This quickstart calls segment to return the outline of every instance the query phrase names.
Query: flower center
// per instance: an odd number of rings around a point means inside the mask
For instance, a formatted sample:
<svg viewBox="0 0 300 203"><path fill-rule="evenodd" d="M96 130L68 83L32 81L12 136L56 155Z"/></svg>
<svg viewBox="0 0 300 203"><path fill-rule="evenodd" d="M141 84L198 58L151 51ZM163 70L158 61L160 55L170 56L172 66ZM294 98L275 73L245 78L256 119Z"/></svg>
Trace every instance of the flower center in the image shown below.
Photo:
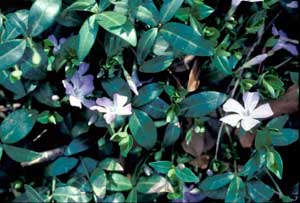
<svg viewBox="0 0 300 203"><path fill-rule="evenodd" d="M250 111L248 109L243 111L243 116L245 117L249 117L250 115Z"/></svg>

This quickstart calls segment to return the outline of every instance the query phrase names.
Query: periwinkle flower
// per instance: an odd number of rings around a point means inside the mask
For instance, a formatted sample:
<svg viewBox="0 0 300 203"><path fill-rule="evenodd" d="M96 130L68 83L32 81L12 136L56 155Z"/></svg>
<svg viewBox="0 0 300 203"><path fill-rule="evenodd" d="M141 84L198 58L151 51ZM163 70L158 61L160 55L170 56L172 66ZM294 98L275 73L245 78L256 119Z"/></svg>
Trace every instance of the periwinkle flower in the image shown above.
<svg viewBox="0 0 300 203"><path fill-rule="evenodd" d="M82 104L83 105L88 108L94 105L94 101L89 100L85 98L87 95L91 94L94 89L93 81L94 77L91 75L84 75L88 70L89 66L90 65L84 62L80 64L78 71L76 71L70 80L63 80L62 82L66 90L66 93L69 97L69 99L71 106L82 108Z"/></svg>
<svg viewBox="0 0 300 203"><path fill-rule="evenodd" d="M297 56L298 56L298 51L296 45L294 43L290 43L294 40L289 39L284 31L280 30L278 31L276 27L274 26L273 25L272 30L273 35L278 37L279 35L279 38L275 46L274 46L272 50L273 52L277 51L281 49L284 49L291 53L292 55Z"/></svg>
<svg viewBox="0 0 300 203"><path fill-rule="evenodd" d="M54 54L58 53L58 52L63 44L67 41L67 38L60 38L59 40L54 36L56 35L51 34L53 35L48 36L48 40L50 40L53 44L54 45L53 52Z"/></svg>
<svg viewBox="0 0 300 203"><path fill-rule="evenodd" d="M115 119L117 115L131 115L132 113L132 109L131 104L124 105L127 103L128 97L115 93L113 96L113 101L110 99L106 97L98 98L96 101L96 105L91 107L90 106L90 110L96 110L101 113L104 113L104 118L107 124L111 124Z"/></svg>
<svg viewBox="0 0 300 203"><path fill-rule="evenodd" d="M296 9L298 8L298 1L292 1L289 3L285 5L289 8Z"/></svg>
<svg viewBox="0 0 300 203"><path fill-rule="evenodd" d="M232 0L232 6L235 7L239 6L239 5L242 1L251 2L261 2L264 0Z"/></svg>
<svg viewBox="0 0 300 203"><path fill-rule="evenodd" d="M257 92L248 92L243 94L243 97L244 107L237 101L231 98L227 100L223 106L223 110L226 112L233 112L236 114L231 114L223 117L219 120L221 121L232 126L232 127L236 127L241 120L241 126L245 131L249 131L250 130L258 124L261 122L257 119L267 118L273 115L273 112L269 103L263 104L257 107L259 100L259 93Z"/></svg>
<svg viewBox="0 0 300 203"><path fill-rule="evenodd" d="M267 59L268 55L269 54L262 54L258 55L254 57L248 61L242 66L245 68L246 68L256 65L260 64Z"/></svg>

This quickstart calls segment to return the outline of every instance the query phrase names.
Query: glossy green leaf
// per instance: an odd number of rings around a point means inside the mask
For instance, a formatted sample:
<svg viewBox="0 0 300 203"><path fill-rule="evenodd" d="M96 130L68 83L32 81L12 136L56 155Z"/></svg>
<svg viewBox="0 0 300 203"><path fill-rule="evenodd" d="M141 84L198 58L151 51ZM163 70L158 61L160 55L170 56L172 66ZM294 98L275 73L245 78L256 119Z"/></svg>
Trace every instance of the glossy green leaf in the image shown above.
<svg viewBox="0 0 300 203"><path fill-rule="evenodd" d="M225 200L226 203L241 203L245 202L245 196L246 194L245 185L243 181L240 177L236 176L231 180L231 182L228 188Z"/></svg>
<svg viewBox="0 0 300 203"><path fill-rule="evenodd" d="M156 26L158 23L160 16L159 17L159 12L156 7L153 1L147 1L149 2L144 2L136 8L135 15L136 19L142 22L143 22L148 25L152 26Z"/></svg>
<svg viewBox="0 0 300 203"><path fill-rule="evenodd" d="M14 37L12 36L17 36L16 32L25 36L27 35L27 25L29 13L29 11L25 9L20 9L22 10L19 10L14 13L7 15L7 19L6 30L3 37L4 39L4 41L9 39L13 39Z"/></svg>
<svg viewBox="0 0 300 203"><path fill-rule="evenodd" d="M167 174L168 172L171 168L173 164L172 162L168 161L157 161L155 162L151 162L148 164L158 172L160 173Z"/></svg>
<svg viewBox="0 0 300 203"><path fill-rule="evenodd" d="M151 102L143 106L139 107L141 110L145 112L154 119L160 119L165 118L166 113L169 108L169 105L163 100L159 98L156 98Z"/></svg>
<svg viewBox="0 0 300 203"><path fill-rule="evenodd" d="M25 191L25 193L28 198L29 201L35 203L41 203L45 202L43 198L32 186L26 184L24 185Z"/></svg>
<svg viewBox="0 0 300 203"><path fill-rule="evenodd" d="M96 168L91 175L89 179L90 182L92 186L93 191L98 198L104 198L106 193L106 188L107 180L105 172L100 168Z"/></svg>
<svg viewBox="0 0 300 203"><path fill-rule="evenodd" d="M252 182L247 182L246 187L247 185L247 192L251 198L254 202L269 202L272 197L274 193L273 189L271 188L267 185L260 181L250 181Z"/></svg>
<svg viewBox="0 0 300 203"><path fill-rule="evenodd" d="M89 11L95 13L99 11L99 9L96 1L94 0L77 0L65 9L68 11Z"/></svg>
<svg viewBox="0 0 300 203"><path fill-rule="evenodd" d="M115 78L102 81L102 86L103 88L106 92L112 99L113 95L113 94L117 93L122 95L125 96L129 97L129 101L131 98L131 96L132 94L126 82L122 78L116 77Z"/></svg>
<svg viewBox="0 0 300 203"><path fill-rule="evenodd" d="M289 115L285 115L281 116L274 118L270 121L267 123L266 127L275 129L282 130L284 126L287 122L289 118Z"/></svg>
<svg viewBox="0 0 300 203"><path fill-rule="evenodd" d="M221 188L230 183L233 178L234 178L234 174L230 172L222 174L221 174L208 177L205 179L200 183L200 188L205 191L210 190L215 190Z"/></svg>
<svg viewBox="0 0 300 203"><path fill-rule="evenodd" d="M79 61L83 61L84 59L88 54L93 46L97 36L99 26L95 23L96 15L93 15L87 19L82 26L79 32L79 36L78 41L79 39L78 45L77 54Z"/></svg>
<svg viewBox="0 0 300 203"><path fill-rule="evenodd" d="M137 203L137 193L136 189L132 189L129 193L127 197L125 202L128 203Z"/></svg>
<svg viewBox="0 0 300 203"><path fill-rule="evenodd" d="M13 40L0 44L0 62L1 60L0 67L0 71L1 71L10 67L16 64L22 57L24 53L26 46L26 41L17 39L18 40Z"/></svg>
<svg viewBox="0 0 300 203"><path fill-rule="evenodd" d="M283 168L283 163L282 159L280 155L275 149L272 148L267 151L266 164L267 168L273 173L280 179L282 178Z"/></svg>
<svg viewBox="0 0 300 203"><path fill-rule="evenodd" d="M88 137L78 137L74 139L73 139L70 144L66 147L64 154L66 156L71 156L78 153L85 151L91 147L92 145Z"/></svg>
<svg viewBox="0 0 300 203"><path fill-rule="evenodd" d="M151 51L157 36L158 30L157 28L153 28L147 31L142 34L137 46L137 60L138 64L142 64Z"/></svg>
<svg viewBox="0 0 300 203"><path fill-rule="evenodd" d="M179 23L175 23L171 22L163 26L160 32L166 41L172 46L174 50L179 51L185 54L189 54L199 56L209 56L213 55L213 47L210 41L207 40L200 36L192 27Z"/></svg>
<svg viewBox="0 0 300 203"><path fill-rule="evenodd" d="M91 173L97 166L98 161L96 161L96 160L89 157L85 157L80 159L80 162L77 168L76 167L76 172L80 174L85 174L86 176L86 172Z"/></svg>
<svg viewBox="0 0 300 203"><path fill-rule="evenodd" d="M164 137L162 145L163 147L167 147L173 144L178 140L179 136L180 136L181 130L179 122L175 122L177 123L169 123L165 131Z"/></svg>
<svg viewBox="0 0 300 203"><path fill-rule="evenodd" d="M193 171L187 167L183 167L183 168L179 166L177 166L175 170L175 173L178 179L182 181L182 182L195 183L199 182L199 178L195 175Z"/></svg>
<svg viewBox="0 0 300 203"><path fill-rule="evenodd" d="M163 84L157 83L152 83L145 86L140 89L139 90L139 95L133 98L133 100L132 105L135 107L139 107L149 103L153 101L160 96L160 95L163 91Z"/></svg>
<svg viewBox="0 0 300 203"><path fill-rule="evenodd" d="M122 165L116 160L112 158L107 158L103 160L99 163L98 167L104 170L109 171L117 171L121 172L125 170L124 169Z"/></svg>
<svg viewBox="0 0 300 203"><path fill-rule="evenodd" d="M164 1L160 10L160 23L165 23L172 19L172 18L175 14L178 9L179 9L182 4L184 0L164 0Z"/></svg>
<svg viewBox="0 0 300 203"><path fill-rule="evenodd" d="M98 14L97 15L96 20L99 25L106 30L111 33L121 38L133 46L136 46L137 42L137 38L135 29L131 22L127 21L127 18L121 14L113 11L105 11L105 12Z"/></svg>
<svg viewBox="0 0 300 203"><path fill-rule="evenodd" d="M19 141L28 135L28 134L32 129L36 121L36 115L32 112L28 110L24 109L20 109L8 115L1 124L0 129L0 137L2 142L5 143L10 144L15 143Z"/></svg>
<svg viewBox="0 0 300 203"><path fill-rule="evenodd" d="M92 199L91 198L87 193L83 192L77 188L72 186L66 186L62 187L59 187L55 189L52 195L54 200L55 200L62 203L65 202L65 203L69 202L80 203L88 202Z"/></svg>
<svg viewBox="0 0 300 203"><path fill-rule="evenodd" d="M161 176L157 175L152 175L154 176L146 177L141 177L138 182L136 186L136 190L141 193L147 194L158 193L174 192L174 190L172 186L169 181L165 178Z"/></svg>
<svg viewBox="0 0 300 203"><path fill-rule="evenodd" d="M111 195L106 196L105 199L102 200L103 203L113 203L111 202L116 203L124 203L125 199L124 195L122 193L118 192L119 193L115 193Z"/></svg>
<svg viewBox="0 0 300 203"><path fill-rule="evenodd" d="M2 144L3 149L8 156L13 160L17 162L30 162L40 158L42 156L41 154L34 151L29 150L24 148L17 147L10 145Z"/></svg>
<svg viewBox="0 0 300 203"><path fill-rule="evenodd" d="M26 94L26 92L23 84L22 81L19 80L13 83L10 80L9 76L9 72L7 71L0 71L0 85L2 86L11 92L15 94L15 99L18 99L24 97Z"/></svg>
<svg viewBox="0 0 300 203"><path fill-rule="evenodd" d="M198 7L199 15L200 19L202 20L206 18L212 14L215 10L211 7L203 3L200 3Z"/></svg>
<svg viewBox="0 0 300 203"><path fill-rule="evenodd" d="M169 68L173 61L173 56L158 56L154 58L147 61L141 66L139 70L142 72L149 73L157 73L166 70L168 68Z"/></svg>
<svg viewBox="0 0 300 203"><path fill-rule="evenodd" d="M206 91L208 92L203 92L196 94L190 96L183 100L184 101L180 104L181 108L181 112L187 117L199 117L204 116L214 111L221 105L222 105L227 98L226 94L221 93L212 91Z"/></svg>
<svg viewBox="0 0 300 203"><path fill-rule="evenodd" d="M62 4L61 0L36 0L33 4L30 10L28 21L28 30L30 35L34 37L37 36L50 27L53 23L60 10Z"/></svg>
<svg viewBox="0 0 300 203"><path fill-rule="evenodd" d="M100 0L99 3L99 7L100 11L103 11L111 5L111 4L110 0Z"/></svg>
<svg viewBox="0 0 300 203"><path fill-rule="evenodd" d="M156 144L157 138L157 133L156 128L153 122L149 116L144 112L139 110L134 110L133 114L130 116L129 125L130 130L136 142L143 147L149 150L150 149Z"/></svg>
<svg viewBox="0 0 300 203"><path fill-rule="evenodd" d="M61 157L59 158L47 166L46 171L46 175L49 176L57 176L68 173L71 170L77 165L78 161L78 159L70 157Z"/></svg>
<svg viewBox="0 0 300 203"><path fill-rule="evenodd" d="M284 129L281 132L275 133L272 134L272 144L275 146L286 146L291 144L295 142L299 139L299 131L295 129L286 129L288 128Z"/></svg>
<svg viewBox="0 0 300 203"><path fill-rule="evenodd" d="M215 56L212 61L214 66L220 71L224 74L227 75L231 75L233 70L237 64L238 60L234 57L233 56L229 57L223 56Z"/></svg>
<svg viewBox="0 0 300 203"><path fill-rule="evenodd" d="M0 162L3 154L3 148L1 144L0 145Z"/></svg>
<svg viewBox="0 0 300 203"><path fill-rule="evenodd" d="M52 97L54 94L54 93L51 86L49 82L46 82L42 84L34 91L33 95L36 100L42 104L52 107L60 107L61 105L59 101L53 101Z"/></svg>
<svg viewBox="0 0 300 203"><path fill-rule="evenodd" d="M244 176L248 176L250 178L258 171L261 165L260 160L259 153L255 153L246 163L240 171L239 175Z"/></svg>
<svg viewBox="0 0 300 203"><path fill-rule="evenodd" d="M116 173L112 173L108 175L108 181L107 190L112 191L127 191L131 189L132 187L132 185L130 181L126 176Z"/></svg>

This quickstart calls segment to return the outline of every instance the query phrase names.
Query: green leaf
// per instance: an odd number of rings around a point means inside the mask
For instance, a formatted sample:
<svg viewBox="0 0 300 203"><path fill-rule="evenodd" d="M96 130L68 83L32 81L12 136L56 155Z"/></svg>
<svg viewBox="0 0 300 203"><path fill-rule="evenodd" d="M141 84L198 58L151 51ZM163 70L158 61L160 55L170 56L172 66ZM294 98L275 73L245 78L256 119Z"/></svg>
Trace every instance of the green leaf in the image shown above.
<svg viewBox="0 0 300 203"><path fill-rule="evenodd" d="M172 64L173 60L173 56L167 55L169 56L158 56L145 62L140 68L139 70L142 72L149 73L157 73L163 71L168 68Z"/></svg>
<svg viewBox="0 0 300 203"><path fill-rule="evenodd" d="M104 170L109 171L116 171L123 172L124 170L123 166L118 162L115 159L111 158L107 158L103 160L99 163L98 167Z"/></svg>
<svg viewBox="0 0 300 203"><path fill-rule="evenodd" d="M65 10L70 11L89 11L95 13L97 13L99 10L97 3L95 0L76 0L76 1L66 8Z"/></svg>
<svg viewBox="0 0 300 203"><path fill-rule="evenodd" d="M180 125L179 122L175 122L177 123L169 123L167 127L165 132L163 141L162 145L163 147L167 147L175 143L178 139L180 135L181 131Z"/></svg>
<svg viewBox="0 0 300 203"><path fill-rule="evenodd" d="M224 74L227 75L231 75L232 73L232 69L234 69L237 64L238 60L233 56L228 57L226 56L215 56L212 61L214 66L220 71Z"/></svg>
<svg viewBox="0 0 300 203"><path fill-rule="evenodd" d="M247 187L247 191L249 195L254 202L269 202L272 197L274 193L274 191L267 185L260 181L249 181L251 182L247 182L246 187Z"/></svg>
<svg viewBox="0 0 300 203"><path fill-rule="evenodd" d="M2 123L0 127L0 137L2 142L8 144L16 143L22 139L27 136L27 135L32 129L36 121L36 115L32 112L28 110L24 109L20 109L15 111L7 116Z"/></svg>
<svg viewBox="0 0 300 203"><path fill-rule="evenodd" d="M54 200L55 200L62 203L65 202L74 202L79 203L84 202L88 202L92 199L91 198L87 193L83 192L77 188L72 186L66 186L62 187L59 187L55 189L52 195Z"/></svg>
<svg viewBox="0 0 300 203"><path fill-rule="evenodd" d="M205 191L210 190L215 190L221 188L230 183L231 180L235 177L233 173L229 172L227 173L221 174L208 177L205 179L200 183L200 188Z"/></svg>
<svg viewBox="0 0 300 203"><path fill-rule="evenodd" d="M0 162L3 154L3 148L1 144L0 145Z"/></svg>
<svg viewBox="0 0 300 203"><path fill-rule="evenodd" d="M183 182L194 183L195 183L199 182L199 178L194 174L192 170L187 167L180 168L182 167L178 166L177 166L175 170L176 176L179 177L177 178Z"/></svg>
<svg viewBox="0 0 300 203"><path fill-rule="evenodd" d="M147 31L142 34L137 46L137 52L136 50L137 56L137 60L138 64L142 64L148 55L151 51L157 36L158 30L157 28L153 28Z"/></svg>
<svg viewBox="0 0 300 203"><path fill-rule="evenodd" d="M78 41L79 39L78 45L77 54L79 61L83 61L85 57L89 54L90 51L93 46L96 39L99 27L98 26L95 22L96 16L97 15L92 15L85 21L81 28L79 32L79 36Z"/></svg>
<svg viewBox="0 0 300 203"><path fill-rule="evenodd" d="M181 108L181 112L187 117L199 117L204 116L216 110L220 105L224 103L224 102L227 98L226 94L221 93L212 91L206 91L208 92L203 92L196 94L190 96L183 100L184 101L180 104Z"/></svg>
<svg viewBox="0 0 300 203"><path fill-rule="evenodd" d="M74 139L73 139L71 143L69 144L65 150L64 155L67 156L71 156L78 153L85 151L88 149L92 146L92 142L91 144L90 141L88 137L78 137Z"/></svg>
<svg viewBox="0 0 300 203"><path fill-rule="evenodd" d="M275 146L286 146L291 144L295 142L299 139L299 131L294 129L284 129L280 132L276 133L272 133L272 144Z"/></svg>
<svg viewBox="0 0 300 203"><path fill-rule="evenodd" d="M184 0L164 0L164 1L160 10L160 23L165 23L172 19L176 12L181 6Z"/></svg>
<svg viewBox="0 0 300 203"><path fill-rule="evenodd" d="M215 10L211 7L203 3L200 3L198 8L200 20L202 20L206 18L211 15L214 11Z"/></svg>
<svg viewBox="0 0 300 203"><path fill-rule="evenodd" d="M225 202L228 203L241 203L245 202L245 196L246 194L245 185L243 181L240 177L236 176L231 180L231 182L227 191Z"/></svg>
<svg viewBox="0 0 300 203"><path fill-rule="evenodd" d="M29 201L35 203L40 203L45 202L41 195L31 186L26 184L24 186L25 189L25 193L28 198Z"/></svg>
<svg viewBox="0 0 300 203"><path fill-rule="evenodd" d="M268 169L273 173L280 179L282 178L283 168L283 162L280 155L275 149L272 148L267 151L267 155L266 159L267 163L266 164Z"/></svg>
<svg viewBox="0 0 300 203"><path fill-rule="evenodd" d="M289 118L289 115L282 115L284 116L280 116L273 119L267 123L266 127L274 129L282 130L284 126L287 122Z"/></svg>
<svg viewBox="0 0 300 203"><path fill-rule="evenodd" d="M160 119L165 118L166 113L169 108L169 105L163 100L159 98L156 98L156 99L149 103L143 106L139 107L141 110L145 112L154 119Z"/></svg>
<svg viewBox="0 0 300 203"><path fill-rule="evenodd" d="M134 26L131 22L127 20L126 16L123 15L113 11L106 11L99 14L97 14L96 20L99 25L106 30L111 33L121 38L133 46L136 46L137 42L136 32L134 28Z"/></svg>
<svg viewBox="0 0 300 203"><path fill-rule="evenodd" d="M13 83L11 81L9 77L10 76L8 71L0 71L0 85L1 85L8 90L15 94L14 98L17 99L19 99L25 96L26 94L25 89L23 83L19 80Z"/></svg>
<svg viewBox="0 0 300 203"><path fill-rule="evenodd" d="M131 98L131 94L132 94L126 82L122 78L116 77L115 78L102 81L102 86L103 88L106 92L112 99L113 95L113 94L117 93L128 97L128 100L132 99Z"/></svg>
<svg viewBox="0 0 300 203"><path fill-rule="evenodd" d="M165 178L161 176L157 175L152 175L154 176L147 177L143 177L139 178L139 180L136 186L136 190L141 193L147 194L158 193L162 193L169 192L171 193L175 191L169 181Z"/></svg>
<svg viewBox="0 0 300 203"><path fill-rule="evenodd" d="M56 16L58 15L62 4L61 0L36 0L33 4L30 10L28 21L28 30L30 35L34 37L37 36L50 27L55 20Z"/></svg>
<svg viewBox="0 0 300 203"><path fill-rule="evenodd" d="M159 12L156 7L153 1L147 1L149 2L144 2L136 8L135 15L136 19L140 21L145 23L146 24L151 26L155 26L158 24L159 18Z"/></svg>
<svg viewBox="0 0 300 203"><path fill-rule="evenodd" d="M34 91L33 95L36 100L42 104L52 107L60 107L61 105L59 101L53 101L52 97L54 94L52 87L49 83L50 82L46 82L42 84Z"/></svg>
<svg viewBox="0 0 300 203"><path fill-rule="evenodd" d="M297 72L290 72L290 77L293 83L295 84L299 84L299 73Z"/></svg>
<svg viewBox="0 0 300 203"><path fill-rule="evenodd" d="M133 100L132 104L134 107L138 107L142 106L151 102L160 96L160 95L163 91L164 87L163 88L163 84L157 83L152 83L145 86L140 89L139 90L139 95L134 97Z"/></svg>
<svg viewBox="0 0 300 203"><path fill-rule="evenodd" d="M2 146L6 154L12 159L17 162L30 162L35 160L41 158L42 155L39 153L23 148L15 147L11 145L9 145L3 144Z"/></svg>
<svg viewBox="0 0 300 203"><path fill-rule="evenodd" d="M6 36L4 35L3 39L10 39L10 36L13 36L14 34L8 32L13 32L15 31L25 36L27 35L27 24L29 15L29 11L25 9L21 9L23 10L19 10L14 13L7 15L7 24L10 24L10 26L6 25L6 33L5 31ZM11 25L12 29L10 30L9 28ZM6 34L7 32L8 34L8 35Z"/></svg>
<svg viewBox="0 0 300 203"><path fill-rule="evenodd" d="M107 190L112 191L127 191L131 189L132 187L132 185L130 181L126 176L116 173L113 173L108 175L108 181Z"/></svg>
<svg viewBox="0 0 300 203"><path fill-rule="evenodd" d="M125 202L128 203L137 203L137 193L136 189L132 189L129 193L127 197Z"/></svg>
<svg viewBox="0 0 300 203"><path fill-rule="evenodd" d="M240 171L239 175L244 176L248 176L250 179L259 169L261 164L260 161L259 153L256 152L246 163Z"/></svg>
<svg viewBox="0 0 300 203"><path fill-rule="evenodd" d="M156 144L157 138L157 133L156 128L152 120L148 116L145 112L138 110L134 110L133 114L130 117L129 124L130 132L131 130L133 136L137 143L148 150L152 148Z"/></svg>
<svg viewBox="0 0 300 203"><path fill-rule="evenodd" d="M76 168L76 172L80 174L85 174L86 176L86 172L90 173L96 168L98 161L97 161L94 159L87 157L85 157L81 159L80 160L79 166Z"/></svg>
<svg viewBox="0 0 300 203"><path fill-rule="evenodd" d="M105 172L100 168L96 168L91 175L89 179L90 182L92 186L93 191L97 197L101 199L105 197L106 191L106 187L107 181Z"/></svg>
<svg viewBox="0 0 300 203"><path fill-rule="evenodd" d="M213 55L213 47L210 41L207 40L200 36L192 27L179 23L175 23L171 22L163 26L160 32L167 42L177 51L179 51L185 54L189 54L199 56L209 56Z"/></svg>
<svg viewBox="0 0 300 203"><path fill-rule="evenodd" d="M148 164L158 172L163 174L167 174L168 172L171 168L173 164L172 162L168 161L158 161L154 162L151 162Z"/></svg>
<svg viewBox="0 0 300 203"><path fill-rule="evenodd" d="M111 195L106 196L104 200L101 201L104 203L124 203L125 199L124 195L123 194L118 192L119 193L115 193Z"/></svg>
<svg viewBox="0 0 300 203"><path fill-rule="evenodd" d="M110 0L100 0L99 5L100 12L101 11L103 11L111 5L111 4Z"/></svg>
<svg viewBox="0 0 300 203"><path fill-rule="evenodd" d="M49 176L57 176L68 173L71 170L77 165L78 161L78 159L69 157L61 157L59 158L47 166L46 171L46 175Z"/></svg>
<svg viewBox="0 0 300 203"><path fill-rule="evenodd" d="M0 62L1 60L0 67L0 71L9 68L17 63L22 57L24 53L26 46L26 41L17 39L18 40L13 40L0 44Z"/></svg>

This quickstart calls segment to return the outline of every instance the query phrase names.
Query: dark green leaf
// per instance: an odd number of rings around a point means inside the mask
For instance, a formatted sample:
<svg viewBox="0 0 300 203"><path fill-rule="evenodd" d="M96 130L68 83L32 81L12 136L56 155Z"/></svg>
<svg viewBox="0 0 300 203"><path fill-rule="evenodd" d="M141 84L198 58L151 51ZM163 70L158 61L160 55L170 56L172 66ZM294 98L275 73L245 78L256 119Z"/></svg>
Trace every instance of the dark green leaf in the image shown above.
<svg viewBox="0 0 300 203"><path fill-rule="evenodd" d="M168 108L169 110L169 105L163 100L159 98L156 98L156 99L149 103L143 106L139 107L139 108L145 112L150 116L155 119L160 119L165 118Z"/></svg>
<svg viewBox="0 0 300 203"><path fill-rule="evenodd" d="M226 57L228 56L215 56L212 61L214 66L220 71L224 74L227 75L231 75L232 73L232 69L234 69L238 61L234 56Z"/></svg>
<svg viewBox="0 0 300 203"><path fill-rule="evenodd" d="M129 193L127 197L125 202L128 203L137 203L137 193L136 189L132 189Z"/></svg>
<svg viewBox="0 0 300 203"><path fill-rule="evenodd" d="M12 159L17 162L30 162L35 160L41 157L42 155L39 153L23 148L16 147L9 145L3 144L2 146L6 154Z"/></svg>
<svg viewBox="0 0 300 203"><path fill-rule="evenodd" d="M272 144L275 146L285 146L289 145L293 143L299 139L299 131L295 129L286 129L288 128L284 129L280 132L276 133L277 132L272 133Z"/></svg>
<svg viewBox="0 0 300 203"><path fill-rule="evenodd" d="M95 23L96 15L93 15L87 19L82 26L79 32L79 36L78 41L79 39L78 45L77 54L79 61L83 61L90 51L96 39L98 31L99 26Z"/></svg>
<svg viewBox="0 0 300 203"><path fill-rule="evenodd" d="M32 187L29 185L25 184L24 186L25 190L25 193L28 198L29 201L35 203L40 203L45 202L41 195Z"/></svg>
<svg viewBox="0 0 300 203"><path fill-rule="evenodd" d="M153 101L160 96L160 95L163 91L163 85L159 83L152 83L145 86L140 89L139 90L139 95L133 98L133 103L132 101L133 106L138 107L142 106L149 103Z"/></svg>
<svg viewBox="0 0 300 203"><path fill-rule="evenodd" d="M97 3L95 0L77 0L65 9L68 11L91 11L89 12L97 13L99 10Z"/></svg>
<svg viewBox="0 0 300 203"><path fill-rule="evenodd" d="M74 139L73 139L71 143L69 144L65 150L64 155L67 156L71 156L78 153L85 151L88 149L92 146L92 144L88 138L89 137L78 137Z"/></svg>
<svg viewBox="0 0 300 203"><path fill-rule="evenodd" d="M158 172L160 173L167 174L168 172L171 168L173 164L172 162L168 161L157 161L155 162L151 162L148 164Z"/></svg>
<svg viewBox="0 0 300 203"><path fill-rule="evenodd" d="M46 171L46 175L49 176L58 176L67 173L71 170L77 165L78 161L76 158L66 157L61 157L59 158L47 166Z"/></svg>
<svg viewBox="0 0 300 203"><path fill-rule="evenodd" d="M177 123L169 123L167 127L165 132L163 141L162 145L163 147L167 147L175 143L178 139L180 135L181 131L180 125L179 122L175 122Z"/></svg>
<svg viewBox="0 0 300 203"><path fill-rule="evenodd" d="M52 195L54 200L55 200L62 203L65 202L65 203L70 202L81 203L88 202L92 199L91 198L87 193L83 192L77 188L72 186L66 186L62 187L59 187L55 189Z"/></svg>
<svg viewBox="0 0 300 203"><path fill-rule="evenodd" d="M117 93L128 97L128 100L132 99L131 98L131 94L132 94L127 84L122 78L116 77L115 78L102 81L102 86L103 88L106 92L112 99L113 95L113 94Z"/></svg>
<svg viewBox="0 0 300 203"><path fill-rule="evenodd" d="M195 183L199 182L199 178L194 174L192 170L187 167L180 168L182 167L178 166L177 166L175 170L176 176L179 177L177 178L183 182L194 183Z"/></svg>
<svg viewBox="0 0 300 203"><path fill-rule="evenodd" d="M289 118L289 115L282 115L284 116L280 116L273 119L267 123L266 127L274 129L282 130L284 126L287 122Z"/></svg>
<svg viewBox="0 0 300 203"><path fill-rule="evenodd" d="M211 43L207 40L200 36L192 27L179 23L175 23L171 22L163 26L160 32L168 43L176 50L181 52L185 54L189 54L199 56L209 56L213 55L213 47Z"/></svg>
<svg viewBox="0 0 300 203"><path fill-rule="evenodd" d="M5 34L3 38L6 39L12 39L15 31L25 36L27 35L27 24L29 13L29 11L24 9L20 10L19 10L14 13L8 15L7 18L7 24L11 24L9 25L6 25L6 30ZM11 26L12 29L10 29L10 25Z"/></svg>
<svg viewBox="0 0 300 203"><path fill-rule="evenodd" d="M199 117L204 116L216 110L219 106L223 104L227 97L225 94L217 92L209 91L205 92L203 92L196 94L190 96L183 100L184 101L180 104L181 106L181 110L187 118L188 117Z"/></svg>
<svg viewBox="0 0 300 203"><path fill-rule="evenodd" d="M14 93L15 95L15 99L18 99L24 97L26 94L25 89L22 82L19 80L13 83L10 80L8 71L0 71L0 85L1 85L8 90Z"/></svg>
<svg viewBox="0 0 300 203"><path fill-rule="evenodd" d="M241 203L245 202L245 196L246 194L245 185L243 181L240 177L236 176L231 180L231 182L227 191L225 202L228 203Z"/></svg>
<svg viewBox="0 0 300 203"><path fill-rule="evenodd" d="M135 12L135 15L136 19L142 22L143 22L148 25L152 26L156 26L158 24L159 18L159 12L156 7L153 1L147 1L149 2L144 2L144 3L138 6Z"/></svg>
<svg viewBox="0 0 300 203"><path fill-rule="evenodd" d="M169 21L174 16L176 12L180 7L182 4L184 0L164 0L164 1L160 10L160 23L165 23Z"/></svg>
<svg viewBox="0 0 300 203"><path fill-rule="evenodd" d="M131 189L132 187L132 185L130 181L126 176L116 173L113 173L108 175L108 181L107 190L114 191L127 191Z"/></svg>
<svg viewBox="0 0 300 203"><path fill-rule="evenodd" d="M273 173L280 179L282 178L283 168L283 163L280 154L274 149L272 148L267 151L267 155L266 159L267 163L266 164L268 169Z"/></svg>
<svg viewBox="0 0 300 203"><path fill-rule="evenodd" d="M32 129L36 121L36 115L33 114L35 113L25 109L20 109L8 115L2 123L0 127L0 133L1 141L4 143L10 144L15 143L19 141L25 137Z"/></svg>
<svg viewBox="0 0 300 203"><path fill-rule="evenodd" d="M0 44L0 62L1 60L0 67L0 71L1 71L10 67L16 64L22 57L24 53L26 46L26 41L17 39L18 40L13 40Z"/></svg>
<svg viewBox="0 0 300 203"><path fill-rule="evenodd" d="M100 168L96 168L91 175L89 180L92 186L93 190L93 191L98 198L104 198L106 193L106 187L107 181L105 172L101 169Z"/></svg>
<svg viewBox="0 0 300 203"><path fill-rule="evenodd" d="M103 160L99 163L98 167L104 170L109 171L117 171L121 172L125 170L124 169L122 165L116 160L112 158L107 158Z"/></svg>
<svg viewBox="0 0 300 203"><path fill-rule="evenodd" d="M150 53L155 41L157 36L158 30L157 28L153 28L142 34L137 46L137 58L138 64L142 64L148 55Z"/></svg>
<svg viewBox="0 0 300 203"><path fill-rule="evenodd" d="M157 138L157 133L156 128L152 120L148 116L145 112L138 110L134 110L133 114L131 116L129 121L129 125L130 131L131 131L134 138L138 144L149 150L150 149L156 144Z"/></svg>
<svg viewBox="0 0 300 203"><path fill-rule="evenodd" d="M118 192L119 193L115 193L111 195L106 196L104 200L103 199L103 203L113 203L111 202L116 203L124 203L125 199L124 195L123 194Z"/></svg>
<svg viewBox="0 0 300 203"><path fill-rule="evenodd" d="M54 94L51 86L48 82L44 82L46 83L40 85L37 89L38 90L34 91L33 95L36 100L41 103L51 107L59 107L61 106L59 101L53 101L52 97Z"/></svg>
<svg viewBox="0 0 300 203"><path fill-rule="evenodd" d="M260 181L251 181L246 184L247 188L247 191L249 195L254 202L266 202L270 201L271 197L273 196L274 192L269 186Z"/></svg>
<svg viewBox="0 0 300 203"><path fill-rule="evenodd" d="M163 71L168 68L172 64L173 60L173 56L158 56L154 58L147 61L140 67L140 71L142 72L149 73L157 73Z"/></svg>
<svg viewBox="0 0 300 203"><path fill-rule="evenodd" d="M50 27L54 21L60 10L61 4L62 4L61 0L36 0L33 4L30 10L28 21L28 30L30 35L34 37L37 36Z"/></svg>
<svg viewBox="0 0 300 203"><path fill-rule="evenodd" d="M172 185L171 185L167 179L161 176L157 175L152 175L154 176L146 177L141 177L138 182L136 186L136 190L141 193L147 194L156 193L174 192Z"/></svg>
<svg viewBox="0 0 300 203"><path fill-rule="evenodd" d="M205 179L200 183L200 188L205 191L210 190L215 190L221 188L230 183L233 178L234 178L234 174L230 172L222 174L221 174L208 177Z"/></svg>

